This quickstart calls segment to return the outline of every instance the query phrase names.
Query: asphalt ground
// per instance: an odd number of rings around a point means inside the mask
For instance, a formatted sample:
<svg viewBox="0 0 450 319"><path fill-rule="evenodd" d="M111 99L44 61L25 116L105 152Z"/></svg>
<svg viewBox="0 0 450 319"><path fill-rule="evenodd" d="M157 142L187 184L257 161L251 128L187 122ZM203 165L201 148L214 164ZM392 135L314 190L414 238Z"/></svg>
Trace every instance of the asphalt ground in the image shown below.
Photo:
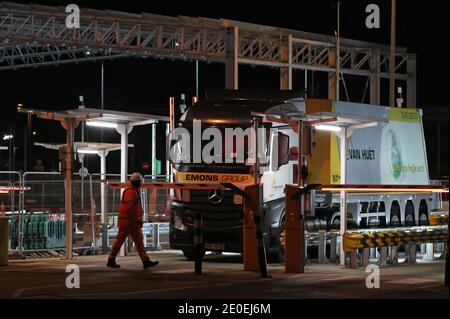
<svg viewBox="0 0 450 319"><path fill-rule="evenodd" d="M144 270L137 255L118 257L117 262L122 265L120 269L110 269L105 266L107 257L99 255L77 257L71 261L54 258L11 260L8 266L0 267L0 298L109 298L147 298L151 299L164 298L238 299L245 298L324 298L328 299L357 298L422 298L449 298L448 288L443 286L445 261L410 264L380 267L380 288L366 288L366 279L369 274L363 269L346 269L334 264L308 264L303 274L286 274L282 264L269 264L270 279L262 279L258 273L243 270L242 257L238 255L224 255L210 254L205 257L202 276L194 274L194 263L186 260L179 251L150 252L151 260L159 260L160 264L153 268ZM71 273L66 272L66 266L76 264L79 268L80 287L69 289L66 285L66 279Z"/></svg>

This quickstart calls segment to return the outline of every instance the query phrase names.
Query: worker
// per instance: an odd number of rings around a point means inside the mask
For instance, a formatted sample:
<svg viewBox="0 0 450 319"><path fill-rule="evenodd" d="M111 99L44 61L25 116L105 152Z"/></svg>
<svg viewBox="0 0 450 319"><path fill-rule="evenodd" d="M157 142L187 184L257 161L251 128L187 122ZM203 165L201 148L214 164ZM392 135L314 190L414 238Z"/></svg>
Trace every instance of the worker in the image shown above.
<svg viewBox="0 0 450 319"><path fill-rule="evenodd" d="M110 253L107 266L111 268L118 268L121 266L116 263L115 259L125 240L129 236L131 236L143 264L144 269L158 265L158 261L151 261L147 255L144 248L142 228L143 224L143 214L140 196L140 189L143 179L141 174L135 171L130 178L130 185L123 192L119 208L118 221L118 230L117 239Z"/></svg>

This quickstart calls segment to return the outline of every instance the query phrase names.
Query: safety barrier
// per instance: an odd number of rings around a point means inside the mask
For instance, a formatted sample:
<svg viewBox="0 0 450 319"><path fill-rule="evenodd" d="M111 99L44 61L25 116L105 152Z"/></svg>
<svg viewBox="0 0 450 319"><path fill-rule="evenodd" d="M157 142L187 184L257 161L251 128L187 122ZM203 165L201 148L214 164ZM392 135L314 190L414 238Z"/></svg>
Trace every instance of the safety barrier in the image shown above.
<svg viewBox="0 0 450 319"><path fill-rule="evenodd" d="M176 189L180 190L185 189L229 189L240 195L244 198L244 270L258 271L259 270L263 278L269 278L262 227L262 195L262 185L250 185L245 187L245 190L233 184L227 183L216 184L208 183L182 183L160 182L153 182L151 183L144 183L140 186L144 189ZM194 253L195 257L194 264L194 268L195 274L202 275L202 261L204 248L202 237L202 214L199 210L195 216L194 230L195 234L194 247ZM128 183L108 183L111 188L124 188L128 186Z"/></svg>
<svg viewBox="0 0 450 319"><path fill-rule="evenodd" d="M61 248L65 248L65 227L64 214L35 214L31 215L27 215L24 220L23 226L24 233L23 240L24 250L40 250ZM13 231L18 220L17 216L12 216L10 222L10 229L11 249L15 249L14 244L18 242L17 237L17 233L14 233Z"/></svg>
<svg viewBox="0 0 450 319"><path fill-rule="evenodd" d="M10 232L9 237L10 241L8 246L10 253L17 253L22 256L31 251L43 251L56 248L61 248L65 247L64 238L65 230L61 232L60 227L65 224L62 217L59 227L57 220L51 222L52 214L63 217L64 209L64 180L59 172L27 172L23 173L11 171L0 171L0 178L0 199L4 212L9 218L8 228ZM79 221L75 225L74 240L81 243L73 249L95 249L94 225L95 221L95 199L93 202L92 183L89 174L86 179L73 180L75 198L74 203L74 216ZM86 237L91 238L89 243L86 242ZM77 225L82 231L76 229Z"/></svg>
<svg viewBox="0 0 450 319"><path fill-rule="evenodd" d="M449 212L441 211L433 211L435 212L431 212L431 216L430 225L436 226L441 225L448 225L449 221Z"/></svg>
<svg viewBox="0 0 450 319"><path fill-rule="evenodd" d="M448 226L425 226L421 227L401 228L394 229L362 230L358 231L346 232L343 237L344 239L343 245L346 256L346 265L351 268L358 268L358 253L360 256L360 266L367 266L371 257L377 257L379 265L385 265L388 263L398 263L399 257L399 247L404 247L405 255L405 261L411 263L416 262L417 254L417 246L420 245L422 253L425 254L424 259L430 261L434 259L434 247L436 244L440 245L440 253L443 254L448 247L444 244L448 239Z"/></svg>
<svg viewBox="0 0 450 319"><path fill-rule="evenodd" d="M350 252L357 249L364 248L406 245L428 243L445 242L448 237L448 229L444 227L440 228L428 227L429 228L407 229L398 229L390 231L383 231L359 233L346 232L344 235L344 252Z"/></svg>
<svg viewBox="0 0 450 319"><path fill-rule="evenodd" d="M50 214L64 214L64 189L65 181L59 172L32 172L0 171L0 207L9 218L9 228L11 232L9 247L10 253L17 253L22 256L31 251L44 251L53 247L61 247L60 240L53 239L42 229L47 221L41 221L42 216ZM121 195L120 190L106 188L107 181L120 181L120 174L106 174L103 181L101 174L89 174L81 176L75 172L73 183L74 249L79 252L94 251L101 245L106 253L110 245L110 239L107 232L99 231L99 224L104 211L106 218L104 225L106 230L114 228L117 223L117 210ZM143 192L142 199L149 198L143 201L144 212L154 224L151 234L152 242L150 246L156 250L160 249L159 231L166 226L157 226L162 222L167 222L169 216L166 209L168 196L164 194L160 194L155 198ZM168 179L166 175L153 176L148 175L147 180L163 181ZM152 205L158 209L148 210ZM31 217L35 214L40 217ZM156 204L151 202L156 199ZM43 238L49 238L48 242Z"/></svg>
<svg viewBox="0 0 450 319"><path fill-rule="evenodd" d="M318 232L307 232L305 237L308 254L311 253L314 257L310 257L309 260L313 259L315 258L315 252L317 255L317 263L321 264L332 263L336 262L339 250L339 232L328 232L323 230L319 230Z"/></svg>
<svg viewBox="0 0 450 319"><path fill-rule="evenodd" d="M23 176L21 172L15 171L0 171L0 175L1 185L11 187L11 191L0 193L1 201L5 206L5 215L7 211L10 214L19 214L19 220L21 220L21 208L23 192L19 190L22 185ZM22 223L18 223L17 226L17 230L16 230L19 235L17 244L19 252L23 251L22 250L22 242L21 238L23 233L22 230Z"/></svg>

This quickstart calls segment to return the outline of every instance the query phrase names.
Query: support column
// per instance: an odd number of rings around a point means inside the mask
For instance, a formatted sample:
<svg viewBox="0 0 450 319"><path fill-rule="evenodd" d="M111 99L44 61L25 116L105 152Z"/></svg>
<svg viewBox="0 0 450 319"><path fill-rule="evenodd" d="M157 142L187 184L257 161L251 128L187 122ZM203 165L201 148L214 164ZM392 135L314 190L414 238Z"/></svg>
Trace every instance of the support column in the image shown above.
<svg viewBox="0 0 450 319"><path fill-rule="evenodd" d="M108 155L108 151L102 150L97 153L100 157L100 176L101 182L100 186L101 196L101 218L102 240L102 252L107 254L109 245L108 230L108 217L106 209L106 202L105 198L106 194L105 190L106 184L105 186L106 180L106 156Z"/></svg>
<svg viewBox="0 0 450 319"><path fill-rule="evenodd" d="M151 131L152 133L152 146L151 161L152 165L151 169L152 179L156 180L157 171L156 167L157 163L156 154L156 123L155 123L153 124L152 125Z"/></svg>
<svg viewBox="0 0 450 319"><path fill-rule="evenodd" d="M226 39L226 51L225 74L225 89L231 89L238 90L238 54L239 50L238 31L238 27L237 26L227 28Z"/></svg>
<svg viewBox="0 0 450 319"><path fill-rule="evenodd" d="M416 55L414 54L408 54L407 63L407 107L409 108L413 108L417 107L417 102L416 97L417 99L416 90L416 82L417 78L416 73Z"/></svg>
<svg viewBox="0 0 450 319"><path fill-rule="evenodd" d="M116 130L121 136L121 182L123 183L127 182L128 168L128 134L132 131L132 127L129 126L125 124L119 124ZM124 256L126 254L125 249L126 245L127 247L128 239L123 246L121 248L120 252L120 256ZM122 187L121 192L121 196L124 190Z"/></svg>
<svg viewBox="0 0 450 319"><path fill-rule="evenodd" d="M369 265L370 259L370 248L363 248L362 253L361 263L361 267L365 268Z"/></svg>
<svg viewBox="0 0 450 319"><path fill-rule="evenodd" d="M426 243L425 255L424 260L429 261L433 261L434 259L434 244L432 243Z"/></svg>
<svg viewBox="0 0 450 319"><path fill-rule="evenodd" d="M333 100L339 100L338 95L339 95L338 91L337 80L337 74L334 70L328 72L328 99ZM331 49L329 50L328 59L328 64L330 68L335 69L336 69L337 65L337 56L336 51L335 49Z"/></svg>
<svg viewBox="0 0 450 319"><path fill-rule="evenodd" d="M199 62L200 61L196 60L196 96L198 99L199 95Z"/></svg>
<svg viewBox="0 0 450 319"><path fill-rule="evenodd" d="M171 166L169 157L167 157L166 160L166 175L168 176L168 180L166 181L170 182L171 180ZM168 137L170 133L170 126L168 122L166 125L166 136ZM167 153L166 156L169 156Z"/></svg>
<svg viewBox="0 0 450 319"><path fill-rule="evenodd" d="M378 49L372 49L371 53L370 62L370 104L376 105L380 105L380 76L379 78L380 70L380 50Z"/></svg>
<svg viewBox="0 0 450 319"><path fill-rule="evenodd" d="M97 153L100 157L100 165L101 185L101 223L106 225L107 221L106 209L105 192L106 170L106 156L108 155L108 151L102 150Z"/></svg>
<svg viewBox="0 0 450 319"><path fill-rule="evenodd" d="M66 153L65 188L65 211L66 233L66 242L65 255L67 260L73 259L73 245L72 240L73 236L72 193L72 175L73 153L73 141L74 129L78 124L75 120L71 119L67 119L63 122L61 122L63 127L66 129Z"/></svg>
<svg viewBox="0 0 450 319"><path fill-rule="evenodd" d="M391 22L390 41L390 45L389 68L389 107L395 107L395 67L396 63L395 59L396 47L396 0L391 0Z"/></svg>
<svg viewBox="0 0 450 319"><path fill-rule="evenodd" d="M280 68L280 90L292 90L292 35L288 35L282 37L281 53L281 63L285 63L289 66L284 66Z"/></svg>
<svg viewBox="0 0 450 319"><path fill-rule="evenodd" d="M344 191L340 191L340 265L345 267L345 253L343 248L344 246L344 233L346 232L347 224L347 209L346 205L347 201L346 195L346 191L342 190ZM347 135L347 128L343 127L341 131L340 142L340 184L346 184L346 163L347 143L346 139Z"/></svg>
<svg viewBox="0 0 450 319"><path fill-rule="evenodd" d="M125 124L119 124L116 130L121 136L121 182L127 182L128 168L128 134L132 131L132 127L129 126ZM123 189L121 189L121 192L123 192Z"/></svg>
<svg viewBox="0 0 450 319"><path fill-rule="evenodd" d="M381 266L386 266L387 264L387 259L388 247L386 246L384 246L380 248L380 253L378 265Z"/></svg>
<svg viewBox="0 0 450 319"><path fill-rule="evenodd" d="M441 176L441 122L439 121L437 121L437 170L438 176Z"/></svg>
<svg viewBox="0 0 450 319"><path fill-rule="evenodd" d="M318 249L318 263L321 264L325 264L326 262L326 235L324 231L320 231L319 229Z"/></svg>
<svg viewBox="0 0 450 319"><path fill-rule="evenodd" d="M330 236L330 262L334 263L336 262L337 248L337 237L336 233L331 233Z"/></svg>

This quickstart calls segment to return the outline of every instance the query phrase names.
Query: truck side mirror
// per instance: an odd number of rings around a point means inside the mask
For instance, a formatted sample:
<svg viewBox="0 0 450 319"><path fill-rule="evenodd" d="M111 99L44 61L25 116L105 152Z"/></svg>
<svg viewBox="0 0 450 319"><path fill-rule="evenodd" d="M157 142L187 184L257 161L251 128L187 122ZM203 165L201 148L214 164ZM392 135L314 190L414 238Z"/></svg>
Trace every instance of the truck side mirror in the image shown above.
<svg viewBox="0 0 450 319"><path fill-rule="evenodd" d="M289 147L289 136L280 132L278 134L278 168L288 163L289 161L290 148Z"/></svg>

